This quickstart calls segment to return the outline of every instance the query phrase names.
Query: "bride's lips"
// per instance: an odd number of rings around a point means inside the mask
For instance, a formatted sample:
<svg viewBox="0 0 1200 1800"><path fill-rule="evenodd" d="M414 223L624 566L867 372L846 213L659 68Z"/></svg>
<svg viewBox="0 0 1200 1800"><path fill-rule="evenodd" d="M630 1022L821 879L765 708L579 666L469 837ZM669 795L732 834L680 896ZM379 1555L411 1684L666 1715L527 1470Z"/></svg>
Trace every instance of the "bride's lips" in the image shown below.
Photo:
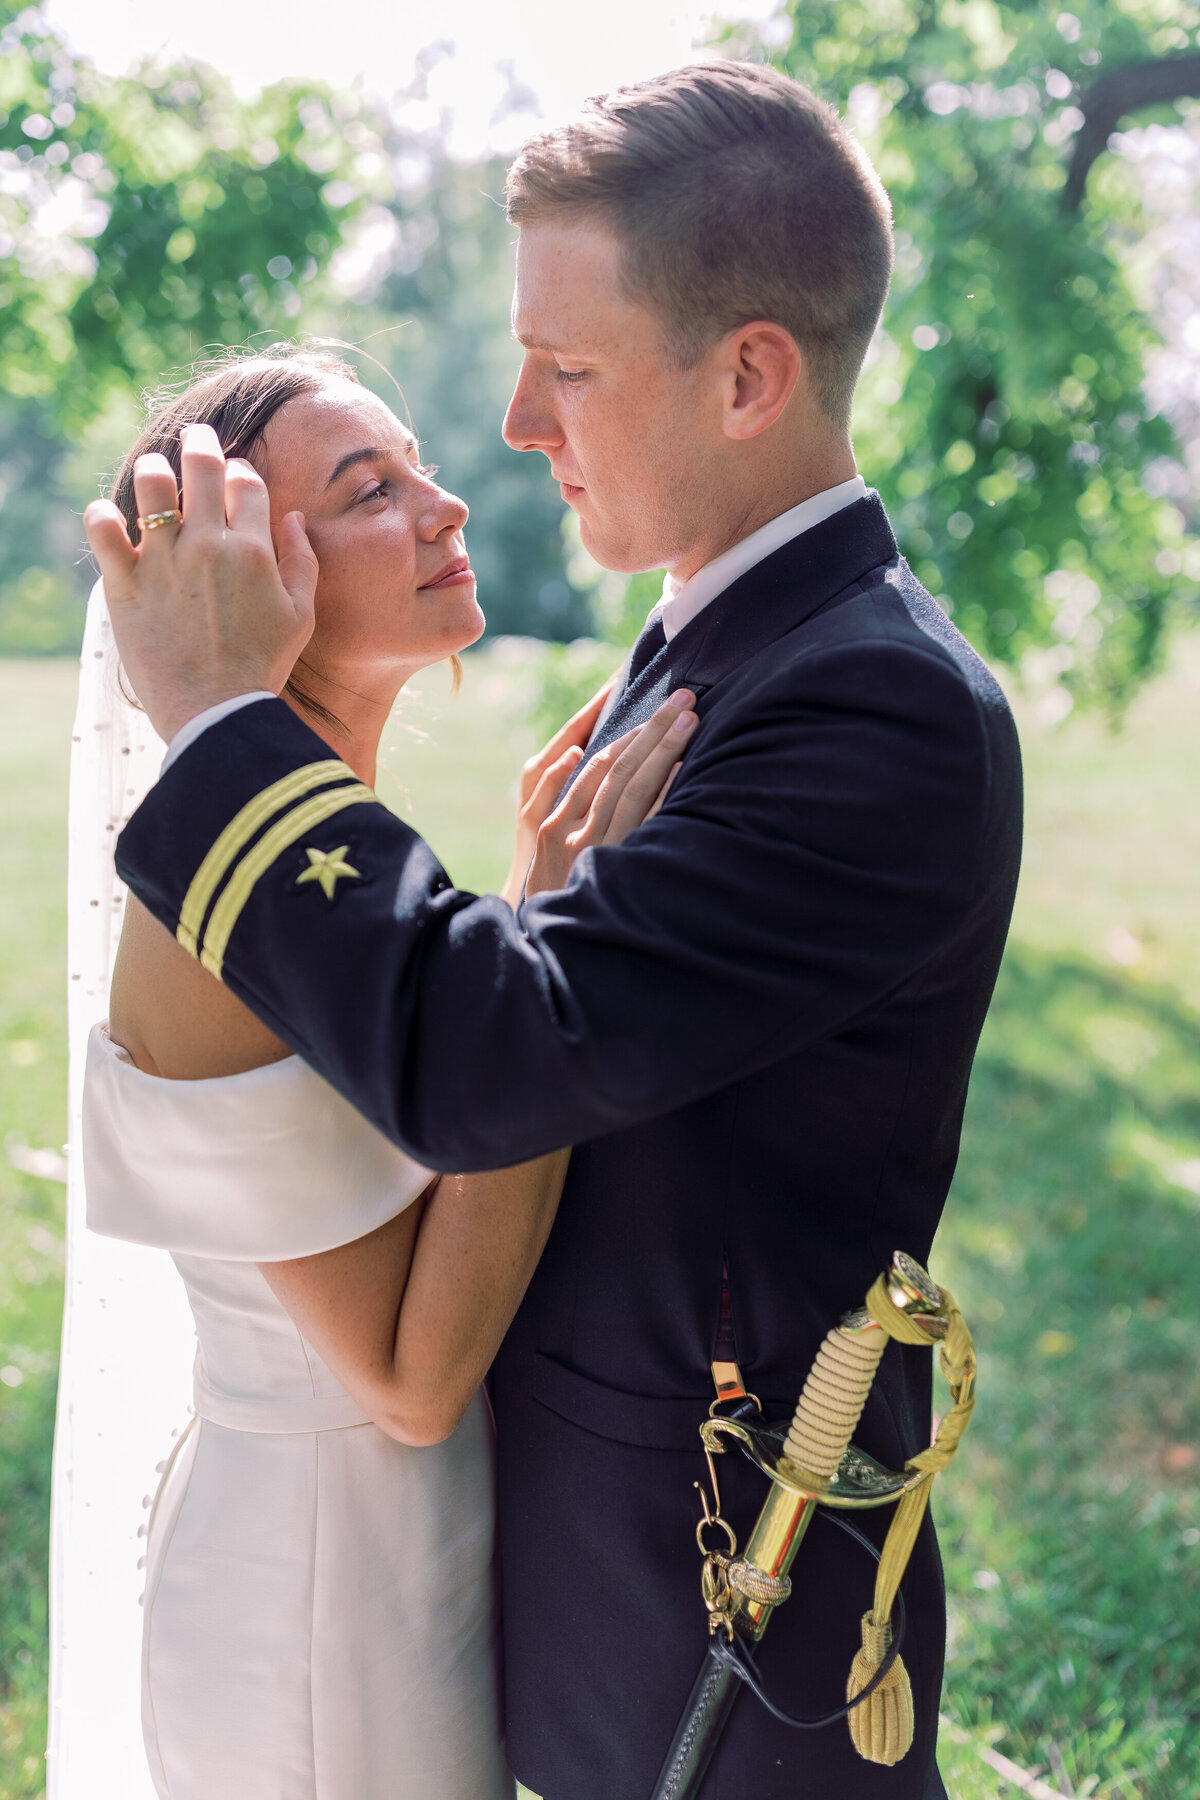
<svg viewBox="0 0 1200 1800"><path fill-rule="evenodd" d="M475 577L467 557L463 555L451 561L431 580L422 584L419 591L438 590L474 582Z"/></svg>

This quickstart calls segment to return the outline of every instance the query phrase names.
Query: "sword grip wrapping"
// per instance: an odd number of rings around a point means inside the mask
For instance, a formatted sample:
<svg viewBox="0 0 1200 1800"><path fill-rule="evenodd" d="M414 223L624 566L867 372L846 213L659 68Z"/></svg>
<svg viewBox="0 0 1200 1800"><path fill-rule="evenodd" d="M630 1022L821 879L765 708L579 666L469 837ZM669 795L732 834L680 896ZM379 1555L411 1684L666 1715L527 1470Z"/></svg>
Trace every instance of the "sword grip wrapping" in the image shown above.
<svg viewBox="0 0 1200 1800"><path fill-rule="evenodd" d="M804 1385L786 1441L786 1456L806 1471L827 1480L832 1479L848 1447L863 1410L888 1337L878 1326L863 1330L848 1331L840 1326L827 1333Z"/></svg>

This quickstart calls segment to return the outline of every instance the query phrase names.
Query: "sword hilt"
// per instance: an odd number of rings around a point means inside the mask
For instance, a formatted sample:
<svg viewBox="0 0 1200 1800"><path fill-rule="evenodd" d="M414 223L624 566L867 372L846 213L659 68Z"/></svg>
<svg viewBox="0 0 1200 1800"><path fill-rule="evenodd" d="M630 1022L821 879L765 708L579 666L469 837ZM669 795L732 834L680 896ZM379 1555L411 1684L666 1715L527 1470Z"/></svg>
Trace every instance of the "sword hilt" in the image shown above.
<svg viewBox="0 0 1200 1800"><path fill-rule="evenodd" d="M824 1338L805 1383L786 1440L785 1455L802 1469L827 1482L833 1479L848 1449L863 1411L889 1335L864 1308L846 1315ZM921 1268L902 1252L895 1253L888 1275L889 1296L898 1309L922 1324L932 1338L945 1332L940 1310L943 1296Z"/></svg>
<svg viewBox="0 0 1200 1800"><path fill-rule="evenodd" d="M791 1462L827 1482L836 1474L860 1419L888 1338L869 1315L866 1325L840 1325L829 1332L820 1347L803 1388L786 1438L785 1453Z"/></svg>
<svg viewBox="0 0 1200 1800"><path fill-rule="evenodd" d="M772 1486L744 1552L744 1562L777 1583L786 1579L817 1502L846 1503L835 1482L848 1451L890 1334L864 1307L848 1314L826 1335L805 1381L787 1437L780 1449ZM943 1295L921 1267L901 1251L896 1253L884 1278L891 1303L933 1339L944 1334ZM740 1581L728 1614L729 1627L758 1642L778 1600L757 1597ZM886 1496L882 1491L862 1497L877 1505ZM737 1430L736 1424L723 1424L724 1430Z"/></svg>
<svg viewBox="0 0 1200 1800"><path fill-rule="evenodd" d="M725 1568L726 1585L720 1608L712 1606L706 1583L711 1622L754 1642L761 1638L773 1611L790 1589L788 1573L818 1503L844 1507L875 1507L927 1484L928 1471L912 1458L900 1474L885 1470L850 1445L889 1337L932 1342L950 1335L949 1350L954 1350L954 1321L962 1322L952 1300L904 1252L898 1252L868 1298L887 1317L882 1295L903 1318L890 1317L887 1330L865 1309L848 1315L826 1336L805 1384L785 1441L781 1428L714 1413L700 1428L709 1461L731 1438L771 1480L771 1487L742 1557L731 1540L730 1556L705 1555ZM719 1663L706 1655L658 1778L652 1800L695 1800L716 1744L742 1684L729 1662ZM716 1522L705 1503L705 1524ZM870 1747L864 1753L882 1761Z"/></svg>

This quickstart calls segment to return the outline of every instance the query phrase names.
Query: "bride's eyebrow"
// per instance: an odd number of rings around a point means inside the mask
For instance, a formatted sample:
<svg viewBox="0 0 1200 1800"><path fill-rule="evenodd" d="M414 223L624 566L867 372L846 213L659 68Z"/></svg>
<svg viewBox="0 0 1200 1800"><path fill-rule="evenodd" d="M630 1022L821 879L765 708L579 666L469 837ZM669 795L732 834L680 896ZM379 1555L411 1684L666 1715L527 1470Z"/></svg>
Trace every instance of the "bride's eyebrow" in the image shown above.
<svg viewBox="0 0 1200 1800"><path fill-rule="evenodd" d="M396 447L369 446L347 453L336 464L326 484L327 489L333 486L345 472L359 463L389 460L396 455ZM415 439L404 447L405 453L411 455L416 447Z"/></svg>
<svg viewBox="0 0 1200 1800"><path fill-rule="evenodd" d="M327 488L332 487L345 472L357 464L370 461L377 461L389 453L383 448L375 446L349 452L340 459L334 468L327 483Z"/></svg>

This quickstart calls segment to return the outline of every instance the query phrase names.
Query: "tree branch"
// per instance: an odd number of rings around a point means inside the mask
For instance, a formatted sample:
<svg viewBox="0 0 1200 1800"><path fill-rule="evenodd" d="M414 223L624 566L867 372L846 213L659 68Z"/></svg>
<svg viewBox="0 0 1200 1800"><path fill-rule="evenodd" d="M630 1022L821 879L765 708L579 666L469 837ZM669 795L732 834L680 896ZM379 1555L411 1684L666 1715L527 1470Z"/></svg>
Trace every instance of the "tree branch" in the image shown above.
<svg viewBox="0 0 1200 1800"><path fill-rule="evenodd" d="M1077 212L1081 206L1089 170L1105 149L1110 134L1125 115L1145 106L1170 102L1178 99L1200 97L1200 53L1150 60L1111 71L1082 93L1079 103L1085 121L1076 136L1063 197L1064 211Z"/></svg>

